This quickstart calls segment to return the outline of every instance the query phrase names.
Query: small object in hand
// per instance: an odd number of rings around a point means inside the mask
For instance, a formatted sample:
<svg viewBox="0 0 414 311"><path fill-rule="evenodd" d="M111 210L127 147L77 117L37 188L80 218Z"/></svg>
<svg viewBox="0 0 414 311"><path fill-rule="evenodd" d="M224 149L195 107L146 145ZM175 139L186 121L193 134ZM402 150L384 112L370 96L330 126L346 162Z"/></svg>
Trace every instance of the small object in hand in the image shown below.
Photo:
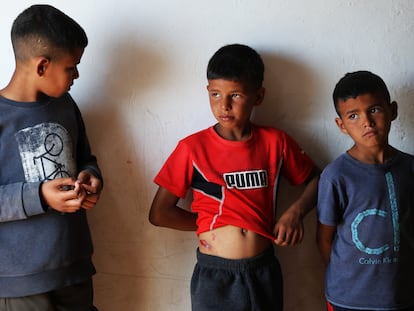
<svg viewBox="0 0 414 311"><path fill-rule="evenodd" d="M63 191L67 191L74 190L75 188L75 186L71 185L64 185L59 188Z"/></svg>

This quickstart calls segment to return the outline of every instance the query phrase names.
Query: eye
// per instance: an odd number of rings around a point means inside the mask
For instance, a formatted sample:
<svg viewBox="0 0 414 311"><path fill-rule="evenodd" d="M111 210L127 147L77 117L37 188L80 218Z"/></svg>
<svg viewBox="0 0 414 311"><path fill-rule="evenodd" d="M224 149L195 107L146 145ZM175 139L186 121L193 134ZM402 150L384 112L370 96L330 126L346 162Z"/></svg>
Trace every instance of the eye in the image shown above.
<svg viewBox="0 0 414 311"><path fill-rule="evenodd" d="M374 107L370 109L370 113L377 113L382 111L380 107Z"/></svg>
<svg viewBox="0 0 414 311"><path fill-rule="evenodd" d="M232 98L240 98L243 96L241 94L237 93L233 93L232 96Z"/></svg>
<svg viewBox="0 0 414 311"><path fill-rule="evenodd" d="M358 118L358 115L354 113L349 115L348 114L348 119L353 120L354 120Z"/></svg>
<svg viewBox="0 0 414 311"><path fill-rule="evenodd" d="M217 92L210 92L210 96L215 98L219 97L219 93Z"/></svg>

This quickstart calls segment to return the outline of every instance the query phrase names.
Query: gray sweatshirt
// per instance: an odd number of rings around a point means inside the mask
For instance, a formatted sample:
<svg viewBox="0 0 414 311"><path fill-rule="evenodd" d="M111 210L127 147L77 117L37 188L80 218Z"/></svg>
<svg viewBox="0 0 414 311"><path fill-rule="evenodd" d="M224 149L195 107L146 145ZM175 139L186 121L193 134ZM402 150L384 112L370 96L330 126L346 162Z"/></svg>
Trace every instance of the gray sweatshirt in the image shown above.
<svg viewBox="0 0 414 311"><path fill-rule="evenodd" d="M93 248L85 211L83 209L73 214L62 214L45 206L39 194L40 183L60 177L72 177L76 179L78 172L89 168L97 178L101 176L96 159L91 152L80 111L68 92L60 98L49 98L39 102L24 103L11 101L0 97L0 297L18 297L41 293L84 281L91 277L95 272L91 259Z"/></svg>

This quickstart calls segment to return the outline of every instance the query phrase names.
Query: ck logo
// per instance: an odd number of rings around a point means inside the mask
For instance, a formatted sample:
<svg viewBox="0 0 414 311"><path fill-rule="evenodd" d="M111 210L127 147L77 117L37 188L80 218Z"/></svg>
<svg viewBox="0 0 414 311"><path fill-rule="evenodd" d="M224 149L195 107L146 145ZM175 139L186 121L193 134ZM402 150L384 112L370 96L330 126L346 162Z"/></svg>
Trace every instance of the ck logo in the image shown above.
<svg viewBox="0 0 414 311"><path fill-rule="evenodd" d="M370 209L365 211L358 214L354 220L351 225L352 237L354 243L359 250L365 253L369 254L378 255L383 253L392 247L388 244L384 244L376 248L372 248L362 242L359 237L359 226L366 217L382 217L384 218L389 217L389 212L377 209ZM399 252L400 242L400 235L399 218L398 207L395 192L394 184L391 172L387 172L385 176L388 188L389 195L391 208L391 215L393 227L393 247L395 252Z"/></svg>

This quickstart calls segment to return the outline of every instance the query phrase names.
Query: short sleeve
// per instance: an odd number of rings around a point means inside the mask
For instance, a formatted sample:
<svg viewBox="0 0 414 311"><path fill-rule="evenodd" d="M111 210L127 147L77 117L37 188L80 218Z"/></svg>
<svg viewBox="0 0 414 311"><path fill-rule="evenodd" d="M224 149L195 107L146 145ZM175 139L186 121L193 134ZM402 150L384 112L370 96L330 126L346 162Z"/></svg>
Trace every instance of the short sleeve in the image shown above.
<svg viewBox="0 0 414 311"><path fill-rule="evenodd" d="M173 152L170 155L164 164L159 172L154 179L154 182L158 185L166 189L178 197L183 198L185 197L188 190L191 185L193 170L191 150L188 145L181 141L180 141Z"/></svg>
<svg viewBox="0 0 414 311"><path fill-rule="evenodd" d="M296 141L284 132L283 164L282 171L283 176L293 185L298 185L304 183L311 173L315 165L311 158L303 151Z"/></svg>
<svg viewBox="0 0 414 311"><path fill-rule="evenodd" d="M323 173L319 181L318 192L318 201L317 205L318 219L321 224L332 226L336 226L338 222L338 199L338 190L334 186L330 180Z"/></svg>

